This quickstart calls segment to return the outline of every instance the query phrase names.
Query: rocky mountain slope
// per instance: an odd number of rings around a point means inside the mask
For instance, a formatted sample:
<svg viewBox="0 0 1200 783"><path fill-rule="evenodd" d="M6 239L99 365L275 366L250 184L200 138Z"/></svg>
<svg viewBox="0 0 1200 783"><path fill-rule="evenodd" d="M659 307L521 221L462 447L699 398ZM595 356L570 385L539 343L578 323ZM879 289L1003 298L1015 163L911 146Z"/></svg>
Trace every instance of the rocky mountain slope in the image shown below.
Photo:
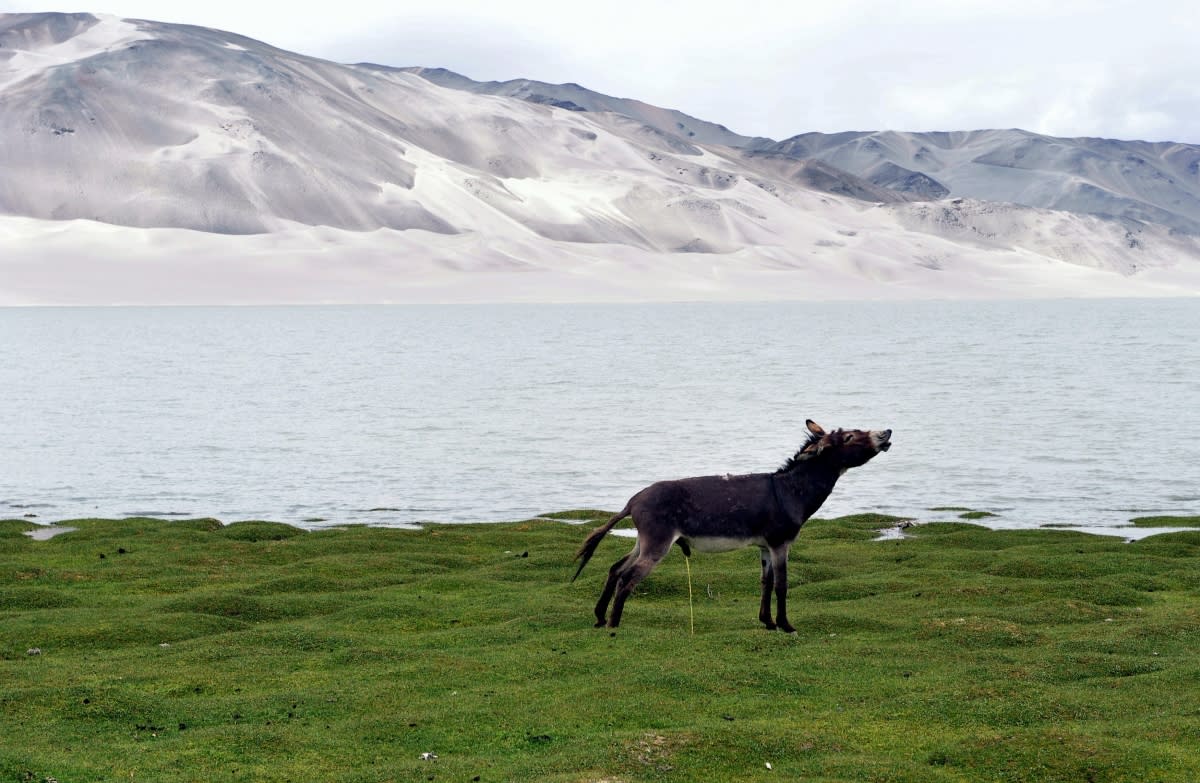
<svg viewBox="0 0 1200 783"><path fill-rule="evenodd" d="M1019 130L989 130L951 133L902 133L892 132L831 134L807 133L776 143L752 142L752 148L795 157L819 159L877 184L926 197L957 196L1161 224L1191 233L1200 232L1200 145L1165 142L1122 141L1094 138L1055 138Z"/></svg>
<svg viewBox="0 0 1200 783"><path fill-rule="evenodd" d="M1200 291L1200 246L1188 222L1200 218L1186 175L1187 145L1165 145L1155 156L1137 143L1111 142L1147 159L1144 167L1077 163L1113 188L1094 201L1106 210L1027 208L1006 195L1053 190L1015 185L1012 171L1046 184L1071 178L1043 144L1014 164L1014 140L988 146L989 134L912 134L750 139L676 111L594 93L576 85L474 82L446 71L338 64L288 52L235 34L210 29L83 14L0 14L0 302L348 301L878 297L1180 294ZM907 152L871 155L872 143ZM1006 172L989 185L986 173Z"/></svg>

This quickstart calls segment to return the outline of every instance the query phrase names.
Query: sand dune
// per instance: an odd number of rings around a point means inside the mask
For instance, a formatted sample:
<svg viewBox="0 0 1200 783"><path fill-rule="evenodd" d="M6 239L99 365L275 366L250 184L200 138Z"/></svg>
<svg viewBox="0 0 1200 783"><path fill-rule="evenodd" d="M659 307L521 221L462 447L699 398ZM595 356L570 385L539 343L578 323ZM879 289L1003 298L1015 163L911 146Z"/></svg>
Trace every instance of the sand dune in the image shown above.
<svg viewBox="0 0 1200 783"><path fill-rule="evenodd" d="M1200 291L1200 245L1189 232L1151 212L1106 217L954 197L928 202L941 180L880 159L858 172L835 155L796 156L679 113L566 85L557 93L529 81L476 90L438 73L438 84L411 70L336 64L291 53L228 32L82 14L0 15L0 304L445 301L534 301L1192 295Z"/></svg>

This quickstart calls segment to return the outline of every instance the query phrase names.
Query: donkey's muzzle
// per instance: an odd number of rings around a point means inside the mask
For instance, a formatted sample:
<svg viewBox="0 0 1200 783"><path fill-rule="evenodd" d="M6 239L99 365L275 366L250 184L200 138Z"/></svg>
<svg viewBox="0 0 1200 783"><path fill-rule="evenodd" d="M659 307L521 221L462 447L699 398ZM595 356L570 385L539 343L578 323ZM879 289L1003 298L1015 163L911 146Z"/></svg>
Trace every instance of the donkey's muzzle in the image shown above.
<svg viewBox="0 0 1200 783"><path fill-rule="evenodd" d="M877 450L881 452L885 452L889 450L891 446L890 438L892 433L891 428L878 433L877 440Z"/></svg>

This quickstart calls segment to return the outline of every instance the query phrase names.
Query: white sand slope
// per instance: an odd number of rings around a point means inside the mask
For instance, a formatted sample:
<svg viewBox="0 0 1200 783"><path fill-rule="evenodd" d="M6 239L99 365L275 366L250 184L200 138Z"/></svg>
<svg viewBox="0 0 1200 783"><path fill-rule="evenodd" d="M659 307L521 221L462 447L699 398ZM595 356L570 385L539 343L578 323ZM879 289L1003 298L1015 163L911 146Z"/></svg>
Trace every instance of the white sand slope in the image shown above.
<svg viewBox="0 0 1200 783"><path fill-rule="evenodd" d="M0 15L0 304L490 301L630 301L693 299L847 299L964 297L1193 295L1200 291L1200 242L1151 222L954 199L926 203L830 166L697 141L618 113L439 86L411 72L322 62L221 31L84 15Z"/></svg>

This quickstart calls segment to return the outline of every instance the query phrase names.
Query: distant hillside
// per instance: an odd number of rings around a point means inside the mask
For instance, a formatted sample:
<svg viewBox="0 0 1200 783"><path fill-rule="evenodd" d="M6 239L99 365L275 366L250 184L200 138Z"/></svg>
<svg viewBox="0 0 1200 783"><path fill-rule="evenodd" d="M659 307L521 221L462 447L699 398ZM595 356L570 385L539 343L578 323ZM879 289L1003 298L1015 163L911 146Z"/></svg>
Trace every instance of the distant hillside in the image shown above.
<svg viewBox="0 0 1200 783"><path fill-rule="evenodd" d="M1159 224L1190 233L1200 232L1200 146L1167 142L1156 143L1092 138L1056 138L1018 130L984 130L947 133L900 133L895 131L831 134L807 133L776 143L752 142L753 149L800 158L815 158L883 186L934 198L952 196L1002 202Z"/></svg>
<svg viewBox="0 0 1200 783"><path fill-rule="evenodd" d="M1168 142L1158 143L1092 138L1055 138L1017 129L924 133L890 131L801 134L782 141L739 135L720 125L630 99L613 98L574 84L557 85L522 79L503 82L478 82L442 68L403 68L443 86L477 93L507 96L583 111L607 111L625 115L683 140L742 148L756 155L823 161L868 183L905 194L907 200L962 197L1158 223L1189 232L1200 232L1200 146Z"/></svg>

